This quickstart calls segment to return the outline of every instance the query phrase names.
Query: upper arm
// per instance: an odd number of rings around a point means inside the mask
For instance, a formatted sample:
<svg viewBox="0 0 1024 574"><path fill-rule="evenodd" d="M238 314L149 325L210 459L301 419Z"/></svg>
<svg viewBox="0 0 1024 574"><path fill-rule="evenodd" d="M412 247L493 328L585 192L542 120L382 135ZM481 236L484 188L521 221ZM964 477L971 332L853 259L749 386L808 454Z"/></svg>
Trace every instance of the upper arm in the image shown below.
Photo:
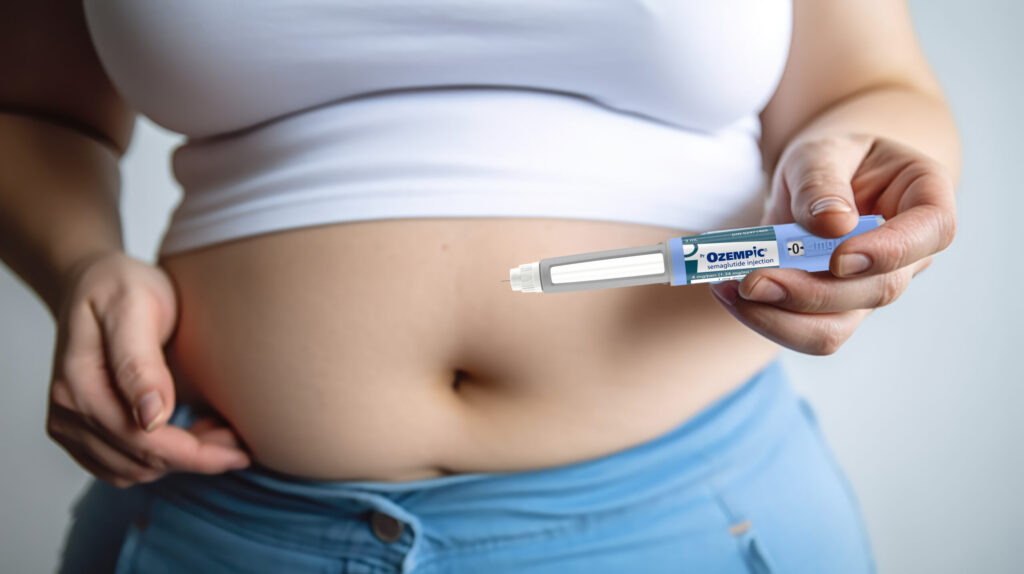
<svg viewBox="0 0 1024 574"><path fill-rule="evenodd" d="M762 113L762 148L768 165L774 165L789 140L803 127L824 110L853 95L880 87L905 87L942 99L942 92L917 41L909 11L904 0L794 0L794 24L789 59L777 90Z"/></svg>
<svg viewBox="0 0 1024 574"><path fill-rule="evenodd" d="M109 145L120 155L129 145L134 124L134 112L118 93L101 66L87 29L81 0L32 0L24 1L0 2L0 112L20 113L39 117L77 129Z"/></svg>

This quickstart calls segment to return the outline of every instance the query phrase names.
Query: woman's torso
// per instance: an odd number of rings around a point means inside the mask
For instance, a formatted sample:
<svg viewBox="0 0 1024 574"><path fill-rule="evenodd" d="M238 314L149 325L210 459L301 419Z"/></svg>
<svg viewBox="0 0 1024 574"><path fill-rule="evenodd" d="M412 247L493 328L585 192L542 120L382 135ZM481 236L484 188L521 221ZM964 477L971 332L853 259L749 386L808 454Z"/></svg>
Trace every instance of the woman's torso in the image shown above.
<svg viewBox="0 0 1024 574"><path fill-rule="evenodd" d="M536 468L598 456L656 437L748 378L773 357L777 348L739 324L715 303L706 287L654 286L548 295L513 293L504 282L509 267L548 256L650 244L694 230L678 225L614 221L616 213L591 219L548 211L541 217L421 217L405 212L401 218L341 216L273 230L268 209L261 233L241 227L207 244L163 252L158 263L173 277L179 296L179 324L166 349L182 402L207 402L234 425L260 463L283 472L312 478L406 480L445 473ZM752 113L764 103L780 70L778 38L769 35L747 44L735 40L758 36L765 4L748 1L708 12L690 6L673 17L701 16L672 47L682 51L687 74L666 78L661 90L643 89L673 64L659 59L653 69L616 63L616 58L646 46L644 29L665 40L673 28L649 28L668 21L674 2L628 0L552 8L550 3L402 2L384 4L347 2L260 3L230 19L220 11L247 9L228 3L85 3L100 53L117 86L149 117L192 138L176 155L176 173L187 193L178 217L236 201L259 185L265 206L267 176L257 159L223 170L203 165L203 152L286 125L304 109L342 108L346 97L374 98L377 90L520 82L544 99L577 92L616 113L710 135ZM295 59L299 45L330 37L324 58ZM516 173L478 169L473 177L507 183ZM610 49L617 23L634 32L621 48ZM287 185L306 185L313 175L286 165L273 173L302 174ZM346 138L358 148L360 133L321 138L323 150ZM439 45L452 49L417 61L420 48ZM776 57L751 68L758 48L776 51ZM624 211L630 202L627 165L620 186ZM348 94L329 79L333 71L356 87ZM789 17L781 3L772 3L773 23ZM559 165L558 148L537 160ZM491 66L471 58L476 50L492 57ZM444 54L469 54L445 68ZM130 62L112 52L135 46ZM168 231L191 229L183 218ZM418 78L416 86L397 85L402 78ZM239 36L260 43L235 47ZM486 30L478 38L455 31ZM701 180L704 188L714 188L714 177ZM441 206L458 200L435 195ZM420 192L413 177L408 195ZM636 204L652 199L638 191ZM734 171L721 161L720 173ZM161 24L176 16L176 27Z"/></svg>

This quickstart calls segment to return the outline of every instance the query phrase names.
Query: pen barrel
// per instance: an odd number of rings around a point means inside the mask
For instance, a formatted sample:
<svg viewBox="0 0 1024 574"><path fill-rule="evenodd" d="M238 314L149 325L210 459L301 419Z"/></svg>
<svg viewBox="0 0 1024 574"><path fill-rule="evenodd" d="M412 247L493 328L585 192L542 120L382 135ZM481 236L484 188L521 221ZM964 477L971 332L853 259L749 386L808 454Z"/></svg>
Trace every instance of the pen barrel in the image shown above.
<svg viewBox="0 0 1024 574"><path fill-rule="evenodd" d="M828 270L832 253L846 239L874 229L885 223L881 215L860 216L857 226L849 233L839 238L824 238L812 234L796 223L710 232L693 236L673 238L667 241L673 273L671 279L671 285L721 282L741 278L752 271L761 268L794 268L812 272Z"/></svg>
<svg viewBox="0 0 1024 574"><path fill-rule="evenodd" d="M842 242L849 238L874 229L880 226L884 220L881 216L871 215L861 217L856 227L850 233L838 238L823 238L811 234L797 224L791 224L775 226L780 254L780 267L802 269L810 272L825 271L829 269L829 263L833 252Z"/></svg>
<svg viewBox="0 0 1024 574"><path fill-rule="evenodd" d="M796 223L708 232L692 236L673 238L658 244L552 257L510 269L511 288L516 291L551 293L655 284L683 285L701 283L712 283L741 278L758 268L794 268L812 272L828 270L831 257L836 248L849 238L874 229L885 223L881 215L861 216L856 226L850 233L838 238L825 238L814 235Z"/></svg>

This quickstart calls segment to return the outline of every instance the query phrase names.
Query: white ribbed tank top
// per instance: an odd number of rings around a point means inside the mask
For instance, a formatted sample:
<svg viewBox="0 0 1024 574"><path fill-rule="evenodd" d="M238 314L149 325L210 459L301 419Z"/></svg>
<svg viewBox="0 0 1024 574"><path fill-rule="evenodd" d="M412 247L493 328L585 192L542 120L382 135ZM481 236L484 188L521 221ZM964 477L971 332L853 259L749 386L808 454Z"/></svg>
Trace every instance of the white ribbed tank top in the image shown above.
<svg viewBox="0 0 1024 574"><path fill-rule="evenodd" d="M160 254L171 254L246 236L311 225L382 218L476 216L557 217L630 222L696 230L756 224L763 202L764 178L758 146L758 115L776 88L788 54L792 18L790 0L723 0L715 2L672 0L188 0L84 0L87 19L96 50L116 87L136 109L163 127L188 136L173 154L173 173L184 191L160 245Z"/></svg>

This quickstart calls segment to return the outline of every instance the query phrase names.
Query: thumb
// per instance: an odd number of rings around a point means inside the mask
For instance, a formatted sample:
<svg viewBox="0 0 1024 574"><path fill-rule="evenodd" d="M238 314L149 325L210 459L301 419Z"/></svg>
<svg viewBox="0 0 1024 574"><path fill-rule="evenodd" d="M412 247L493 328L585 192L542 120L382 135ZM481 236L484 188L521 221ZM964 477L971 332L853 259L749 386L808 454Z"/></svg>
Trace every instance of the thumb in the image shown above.
<svg viewBox="0 0 1024 574"><path fill-rule="evenodd" d="M166 363L160 338L159 311L154 304L147 304L146 299L131 295L124 295L115 300L106 312L100 310L107 360L113 379L113 383L131 409L133 417L139 426L149 432L166 422L173 410L175 398L173 379Z"/></svg>
<svg viewBox="0 0 1024 574"><path fill-rule="evenodd" d="M813 140L799 144L788 153L781 166L782 172L779 181L789 196L789 208L795 221L812 233L824 237L838 237L850 232L856 226L859 215L851 181L871 146L871 139L861 137L844 137Z"/></svg>

